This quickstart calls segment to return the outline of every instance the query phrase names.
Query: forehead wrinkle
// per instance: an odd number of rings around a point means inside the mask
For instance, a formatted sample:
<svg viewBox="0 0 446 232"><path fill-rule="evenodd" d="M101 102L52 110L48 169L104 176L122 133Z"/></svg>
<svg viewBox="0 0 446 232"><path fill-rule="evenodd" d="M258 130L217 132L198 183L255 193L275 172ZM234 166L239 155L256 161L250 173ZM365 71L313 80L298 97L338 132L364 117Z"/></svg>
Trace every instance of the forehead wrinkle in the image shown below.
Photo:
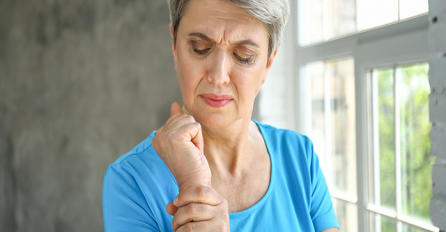
<svg viewBox="0 0 446 232"><path fill-rule="evenodd" d="M237 21L237 22L245 24L247 22L251 23L251 22L255 21L259 23L263 23L261 21L250 14L244 9L239 7L237 7L238 11L231 11L229 12L219 8L213 8L204 6L200 8L206 9L205 11L207 16L213 19L216 19L230 21Z"/></svg>
<svg viewBox="0 0 446 232"><path fill-rule="evenodd" d="M217 26L201 25L195 28L196 33L189 34L190 36L196 34L202 34L210 40L218 44L224 44L239 43L245 40L252 40L256 37L248 38L243 34L247 32L240 27L235 27L227 23L224 23ZM195 35L195 37L201 38L200 37ZM209 29L212 28L212 30Z"/></svg>
<svg viewBox="0 0 446 232"><path fill-rule="evenodd" d="M206 26L206 28L214 28L214 30L206 30L214 41L220 44L227 41L230 45L231 41L238 42L249 39L242 34L247 32L242 28L249 25L247 25L246 21L238 18L224 17L220 16L216 16L211 18L214 20L218 20L222 22L220 23L212 22L212 20L207 21L213 26ZM252 17L245 17L251 19L248 21L252 22ZM263 29L263 25L259 22L262 26Z"/></svg>
<svg viewBox="0 0 446 232"><path fill-rule="evenodd" d="M258 36L256 33L252 34L249 32L253 25L260 25L268 37L268 32L265 27L264 23L250 14L244 9L238 6L232 5L230 1L222 1L198 0L190 2L181 21L187 21L189 25L190 31L200 32L204 34L216 43L223 46L249 39L257 41ZM198 21L199 23L194 23Z"/></svg>

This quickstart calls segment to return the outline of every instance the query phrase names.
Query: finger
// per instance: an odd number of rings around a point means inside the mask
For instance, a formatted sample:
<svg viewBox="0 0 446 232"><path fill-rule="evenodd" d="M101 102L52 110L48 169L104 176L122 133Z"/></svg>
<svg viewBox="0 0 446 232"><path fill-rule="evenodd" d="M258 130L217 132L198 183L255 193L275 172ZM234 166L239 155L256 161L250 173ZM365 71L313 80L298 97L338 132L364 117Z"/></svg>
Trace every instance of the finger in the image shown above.
<svg viewBox="0 0 446 232"><path fill-rule="evenodd" d="M178 102L174 102L171 106L171 115L170 117L165 124L165 126L166 126L171 123L171 121L175 119L180 116L182 116L184 117L185 115L182 110L180 106L179 108L179 104Z"/></svg>
<svg viewBox="0 0 446 232"><path fill-rule="evenodd" d="M215 208L217 207L198 203L192 203L179 208L178 209L174 216L172 223L172 229L175 231L180 227L190 222L194 222L207 221L211 220L217 213Z"/></svg>
<svg viewBox="0 0 446 232"><path fill-rule="evenodd" d="M201 124L195 121L194 117L189 115L190 116L182 117L181 116L176 119L174 119L170 122L170 126L175 127L182 125L184 125L177 129L177 130L182 133L179 134L184 135L187 137L183 138L188 141L192 141L193 144L200 150L201 154L203 154L204 146L203 134L202 133Z"/></svg>
<svg viewBox="0 0 446 232"><path fill-rule="evenodd" d="M164 126L166 129L166 131L180 127L182 125L189 123L194 123L195 121L195 119L191 116L189 116L185 114L179 114L179 112L175 112L167 121ZM186 120L179 124L177 123L181 120L186 119L184 118L188 118Z"/></svg>
<svg viewBox="0 0 446 232"><path fill-rule="evenodd" d="M198 231L211 231L210 225L206 225L208 224L207 221L204 221L200 222L190 222L186 224L183 225L176 230L173 231L177 232L181 232Z"/></svg>
<svg viewBox="0 0 446 232"><path fill-rule="evenodd" d="M224 198L217 193L213 188L209 186L202 185L200 186L196 186L190 187L181 191L175 199L174 201L174 205L178 207L181 207L191 203L198 203L207 204L212 206L216 206L221 204L224 200Z"/></svg>
<svg viewBox="0 0 446 232"><path fill-rule="evenodd" d="M159 148L160 146L159 141L162 141L161 137L163 137L168 134L164 132L168 132L173 128L178 127L181 125L177 125L177 122L182 119L188 116L184 114L180 114L179 112L175 112L167 121L164 126L160 128L157 132L155 137L153 139L152 143L156 151L160 152ZM191 122L195 122L195 120L190 120Z"/></svg>
<svg viewBox="0 0 446 232"><path fill-rule="evenodd" d="M204 232L208 231L212 232L217 231L230 231L229 225L229 221L213 219L209 221L191 222L185 224L178 228L175 232L180 232L197 231Z"/></svg>
<svg viewBox="0 0 446 232"><path fill-rule="evenodd" d="M178 208L174 205L173 204L171 201L170 203L168 203L166 207L166 211L171 215L174 216L174 215L178 210Z"/></svg>
<svg viewBox="0 0 446 232"><path fill-rule="evenodd" d="M195 134L191 134L192 138L191 140L194 144L201 152L203 155L204 151L204 143L202 131L201 126L201 124L197 123L198 127L199 127L197 133Z"/></svg>
<svg viewBox="0 0 446 232"><path fill-rule="evenodd" d="M182 139L183 139L187 141L192 141L196 147L200 149L196 144L198 144L202 149L203 145L203 141L201 129L201 125L197 122L194 120L192 116L187 116L187 117L180 119L179 120L175 122L176 126L179 126L179 128L175 130L177 131L179 136L182 136L181 140Z"/></svg>
<svg viewBox="0 0 446 232"><path fill-rule="evenodd" d="M177 112L181 114L183 114L183 111L181 106L178 102L174 102L171 106L171 116Z"/></svg>

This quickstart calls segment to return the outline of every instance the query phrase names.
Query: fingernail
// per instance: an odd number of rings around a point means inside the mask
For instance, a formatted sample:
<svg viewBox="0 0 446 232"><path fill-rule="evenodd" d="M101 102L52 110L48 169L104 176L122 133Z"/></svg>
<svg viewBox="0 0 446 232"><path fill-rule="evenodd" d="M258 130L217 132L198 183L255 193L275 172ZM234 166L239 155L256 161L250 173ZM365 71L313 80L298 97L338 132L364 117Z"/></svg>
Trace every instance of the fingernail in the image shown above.
<svg viewBox="0 0 446 232"><path fill-rule="evenodd" d="M178 205L178 198L177 196L174 200L173 204L176 206Z"/></svg>

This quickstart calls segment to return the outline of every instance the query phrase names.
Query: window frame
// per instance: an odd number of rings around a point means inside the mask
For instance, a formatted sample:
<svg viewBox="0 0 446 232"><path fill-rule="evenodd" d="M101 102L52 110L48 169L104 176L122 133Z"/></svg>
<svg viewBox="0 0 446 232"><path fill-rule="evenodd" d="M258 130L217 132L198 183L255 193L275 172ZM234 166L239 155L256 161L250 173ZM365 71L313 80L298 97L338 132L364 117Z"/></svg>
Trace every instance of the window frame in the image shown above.
<svg viewBox="0 0 446 232"><path fill-rule="evenodd" d="M384 67L394 67L416 63L427 62L429 57L428 36L429 22L427 13L400 21L323 42L302 47L298 44L299 38L298 24L300 25L298 14L299 10L299 1L290 1L291 15L284 36L282 50L295 51L284 55L288 65L283 66L290 70L284 72L291 75L285 77L290 85L284 86L287 90L287 105L294 106L286 109L288 127L307 135L310 129L306 123L308 119L304 112L308 105L305 98L300 71L305 64L314 61L326 61L350 57L354 59L355 81L356 129L357 199L342 194L334 193L332 197L345 202L356 204L358 209L358 231L369 231L369 212L379 213L385 215L385 212L370 205L368 200L369 182L368 170L369 156L369 143L372 139L369 134L368 121L368 95L367 70ZM397 221L408 221L396 215L386 215ZM422 228L427 229L424 225L417 224Z"/></svg>

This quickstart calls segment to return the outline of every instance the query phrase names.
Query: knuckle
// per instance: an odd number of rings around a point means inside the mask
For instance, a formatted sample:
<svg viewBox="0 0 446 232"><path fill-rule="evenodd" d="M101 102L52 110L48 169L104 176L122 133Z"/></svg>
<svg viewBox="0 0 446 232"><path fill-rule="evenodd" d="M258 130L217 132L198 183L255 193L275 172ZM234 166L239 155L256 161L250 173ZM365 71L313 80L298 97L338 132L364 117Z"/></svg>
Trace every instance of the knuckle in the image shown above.
<svg viewBox="0 0 446 232"><path fill-rule="evenodd" d="M195 227L196 226L192 223L187 223L185 226L185 230L186 232L190 232L194 231Z"/></svg>
<svg viewBox="0 0 446 232"><path fill-rule="evenodd" d="M202 207L202 211L205 212L210 212L214 211L213 208L215 206L213 206L206 204L202 204L201 207Z"/></svg>
<svg viewBox="0 0 446 232"><path fill-rule="evenodd" d="M201 186L197 188L197 196L200 198L204 198L208 196L209 192L209 188L206 186Z"/></svg>
<svg viewBox="0 0 446 232"><path fill-rule="evenodd" d="M221 203L223 207L227 208L228 206L228 201L224 198L222 196L222 203Z"/></svg>
<svg viewBox="0 0 446 232"><path fill-rule="evenodd" d="M186 207L188 207L187 209L187 213L191 216L195 215L197 211L197 205L193 203L190 204Z"/></svg>
<svg viewBox="0 0 446 232"><path fill-rule="evenodd" d="M182 114L177 117L181 120L183 120L185 118L187 118L187 115L186 114Z"/></svg>
<svg viewBox="0 0 446 232"><path fill-rule="evenodd" d="M199 122L195 122L196 127L198 127L198 129L201 129L201 124Z"/></svg>
<svg viewBox="0 0 446 232"><path fill-rule="evenodd" d="M186 118L188 121L192 123L196 121L195 120L193 116L192 115L188 115Z"/></svg>
<svg viewBox="0 0 446 232"><path fill-rule="evenodd" d="M178 228L179 227L179 223L175 220L175 218L174 216L172 223L172 228L175 229L173 228Z"/></svg>
<svg viewBox="0 0 446 232"><path fill-rule="evenodd" d="M229 215L226 220L226 217L223 221L222 219L219 224L221 224L217 227L219 227L219 231L224 232L230 231L229 226Z"/></svg>

